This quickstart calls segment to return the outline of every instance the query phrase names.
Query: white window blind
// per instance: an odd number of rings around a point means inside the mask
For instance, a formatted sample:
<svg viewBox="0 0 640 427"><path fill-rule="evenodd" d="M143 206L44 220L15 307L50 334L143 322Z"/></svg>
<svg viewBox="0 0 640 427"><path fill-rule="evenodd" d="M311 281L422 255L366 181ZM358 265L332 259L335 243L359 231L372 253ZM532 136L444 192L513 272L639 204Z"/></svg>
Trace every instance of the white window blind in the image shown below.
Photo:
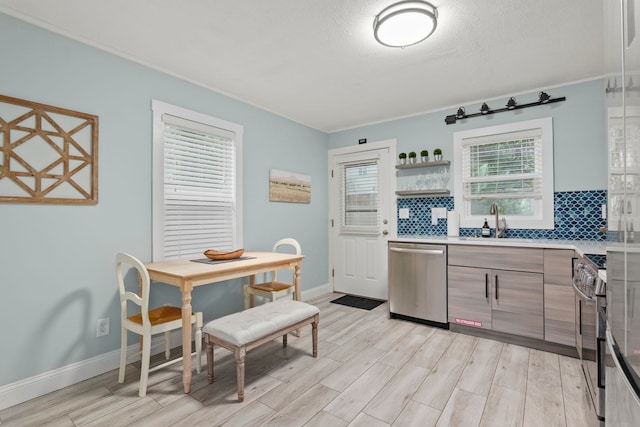
<svg viewBox="0 0 640 427"><path fill-rule="evenodd" d="M460 226L465 227L480 227L485 219L490 215L491 205L497 204L500 217L505 218L510 229L520 228L531 229L554 229L554 194L553 127L552 118L543 118L454 132L454 162L456 166L454 174L454 194L456 210L460 211Z"/></svg>
<svg viewBox="0 0 640 427"><path fill-rule="evenodd" d="M340 176L343 188L339 202L341 221L341 232L371 233L376 235L379 231L380 215L379 181L378 162L374 160L361 163L344 163L340 165Z"/></svg>
<svg viewBox="0 0 640 427"><path fill-rule="evenodd" d="M242 220L238 205L238 139L242 137L236 131L165 113L154 117L160 119L154 132L154 149L159 150L154 166L154 216L154 261L182 258L204 258L203 253L206 249L227 250L236 249L240 237L238 221Z"/></svg>
<svg viewBox="0 0 640 427"><path fill-rule="evenodd" d="M542 163L542 141L540 129L529 130L529 131L467 139L462 142L462 175L464 199L490 199L523 198L539 199L543 196Z"/></svg>

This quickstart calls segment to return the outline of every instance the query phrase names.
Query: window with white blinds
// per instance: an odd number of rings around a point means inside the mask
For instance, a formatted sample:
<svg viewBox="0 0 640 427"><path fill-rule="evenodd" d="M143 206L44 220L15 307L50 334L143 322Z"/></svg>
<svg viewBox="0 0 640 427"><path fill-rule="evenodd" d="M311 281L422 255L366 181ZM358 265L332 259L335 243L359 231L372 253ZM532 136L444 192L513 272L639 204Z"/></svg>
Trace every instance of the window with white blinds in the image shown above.
<svg viewBox="0 0 640 427"><path fill-rule="evenodd" d="M153 257L155 261L183 258L201 258L205 249L230 250L241 247L241 211L239 201L239 156L243 127L211 117L154 101L154 234Z"/></svg>
<svg viewBox="0 0 640 427"><path fill-rule="evenodd" d="M499 208L500 216L506 218L510 228L553 228L553 155L551 119L544 119L455 133L454 146L459 166L459 171L456 176L460 188L456 190L456 205L462 204L461 220L464 226L479 227L489 214L491 204L496 203Z"/></svg>
<svg viewBox="0 0 640 427"><path fill-rule="evenodd" d="M380 216L379 176L377 159L364 162L344 163L340 165L339 173L342 184L342 188L339 206L341 221L341 232L347 233L351 232L376 234L379 232Z"/></svg>

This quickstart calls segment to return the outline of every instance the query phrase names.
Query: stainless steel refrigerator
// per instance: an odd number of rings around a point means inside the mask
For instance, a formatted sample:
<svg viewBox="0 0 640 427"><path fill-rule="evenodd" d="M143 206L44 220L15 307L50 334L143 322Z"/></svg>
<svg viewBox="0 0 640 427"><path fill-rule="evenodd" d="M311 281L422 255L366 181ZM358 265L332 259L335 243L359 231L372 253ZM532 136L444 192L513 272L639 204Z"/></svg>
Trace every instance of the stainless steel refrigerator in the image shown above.
<svg viewBox="0 0 640 427"><path fill-rule="evenodd" d="M640 0L606 0L605 4L605 97L608 115L608 150L609 154L608 171L608 224L610 244L607 253L607 355L605 361L605 418L607 426L640 426L640 231L640 199L640 92L636 86L640 81L640 27L636 29L636 23L640 24Z"/></svg>

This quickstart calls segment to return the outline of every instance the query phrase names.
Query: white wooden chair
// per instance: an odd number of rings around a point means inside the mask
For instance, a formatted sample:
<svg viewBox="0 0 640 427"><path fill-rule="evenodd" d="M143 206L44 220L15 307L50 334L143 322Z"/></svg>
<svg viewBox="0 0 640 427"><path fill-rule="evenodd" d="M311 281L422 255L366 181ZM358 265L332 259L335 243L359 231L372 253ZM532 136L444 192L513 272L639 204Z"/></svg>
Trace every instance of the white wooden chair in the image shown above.
<svg viewBox="0 0 640 427"><path fill-rule="evenodd" d="M294 283L285 283L277 280L277 271L273 271L271 281L263 283L244 285L244 305L245 309L255 306L254 296L259 296L264 298L268 298L271 302L288 295L293 295L295 288ZM275 243L273 247L273 251L276 252L281 246L290 245L294 247L297 255L302 253L300 244L294 238L284 238Z"/></svg>
<svg viewBox="0 0 640 427"><path fill-rule="evenodd" d="M141 369L139 392L139 396L143 398L146 394L149 373L165 367L170 364L181 361L181 357L150 368L151 344L152 336L164 332L165 344L165 357L168 361L170 354L170 335L172 330L182 329L182 308L166 305L149 310L150 279L147 271L143 264L136 258L125 253L117 253L116 258L116 273L120 297L121 309L121 344L119 374L119 382L123 383L125 379L125 371L127 355L127 332L130 331L142 336ZM195 340L196 372L200 373L201 367L202 333L203 320L201 311L192 315L191 324L195 326ZM130 291L126 291L124 283L123 264L131 267L137 270L140 283L140 295ZM127 307L129 301L140 310L135 314L128 314Z"/></svg>

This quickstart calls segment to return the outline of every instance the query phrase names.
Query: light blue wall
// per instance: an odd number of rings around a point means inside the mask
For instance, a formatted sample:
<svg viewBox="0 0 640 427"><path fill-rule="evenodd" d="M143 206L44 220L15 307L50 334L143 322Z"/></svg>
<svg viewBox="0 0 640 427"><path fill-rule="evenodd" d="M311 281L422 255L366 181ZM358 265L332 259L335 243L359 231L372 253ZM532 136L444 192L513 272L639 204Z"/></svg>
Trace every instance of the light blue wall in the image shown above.
<svg viewBox="0 0 640 427"><path fill-rule="evenodd" d="M172 77L0 14L0 50L3 54L0 70L0 93L7 95L98 115L100 119L99 161L99 205L91 206L0 204L0 286L3 304L0 313L0 334L3 350L0 360L0 386L8 384L119 348L119 316L113 266L114 253L125 250L148 262L151 256L151 99L156 99L244 125L244 248L268 250L276 239L286 235L299 238L306 256L303 267L303 291L328 282L327 149L355 145L360 137L372 141L397 138L399 152L442 147L446 158L450 158L453 131L549 116L554 116L556 191L606 189L606 140L602 81L595 81L549 90L551 96L567 96L566 102L474 119L447 127L443 117L454 112L450 110L364 127L328 135ZM312 176L312 203L306 204L269 203L267 178L270 168L292 171ZM206 320L241 308L241 282L234 282L198 288L193 292L193 308L204 311ZM95 338L95 319L110 316L112 331L108 337ZM178 289L160 285L159 298L179 301ZM531 102L537 94L518 95L519 102ZM497 109L506 99L488 103ZM465 106L470 113L480 105Z"/></svg>
<svg viewBox="0 0 640 427"><path fill-rule="evenodd" d="M600 190L607 190L607 141L605 104L604 99L604 83L601 79L551 89L547 92L553 97L566 97L566 101L491 115L466 119L447 126L444 121L445 116L456 113L457 108L357 128L331 134L329 138L329 145L331 149L357 144L359 138L365 138L372 141L396 138L398 142L398 153L428 149L431 155L434 148L440 147L443 151L443 159L452 159L453 132L464 130L545 117L553 116L554 138L554 169L555 191ZM517 101L521 104L537 101L537 93L517 95ZM493 109L503 108L507 100L502 98L486 102ZM464 105L468 114L479 112L480 104Z"/></svg>
<svg viewBox="0 0 640 427"><path fill-rule="evenodd" d="M119 348L119 316L113 262L115 252L126 251L147 262L151 259L151 100L156 99L244 125L244 248L268 251L280 237L291 236L299 240L306 256L303 266L302 286L305 291L328 282L327 199L327 135L243 103L0 14L0 94L99 115L99 203L95 206L0 203L0 287L2 291L2 308L0 312L0 334L2 346L0 386L96 356ZM312 176L312 204L269 203L268 198L268 177L270 168L292 171ZM205 320L240 309L242 305L241 281L197 288L193 294L193 309L204 311ZM95 338L96 319L110 316L112 329L109 337ZM159 299L179 302L179 290L162 284Z"/></svg>

